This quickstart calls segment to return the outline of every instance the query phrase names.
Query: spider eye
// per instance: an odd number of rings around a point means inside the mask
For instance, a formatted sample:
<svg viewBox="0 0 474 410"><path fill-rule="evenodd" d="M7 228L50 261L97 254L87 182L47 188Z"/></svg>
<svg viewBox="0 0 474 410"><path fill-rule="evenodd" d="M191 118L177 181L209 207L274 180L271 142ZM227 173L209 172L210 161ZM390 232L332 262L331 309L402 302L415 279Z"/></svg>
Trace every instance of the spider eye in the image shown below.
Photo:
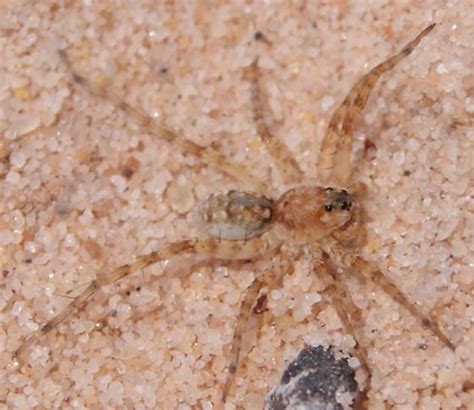
<svg viewBox="0 0 474 410"><path fill-rule="evenodd" d="M333 191L334 189L330 187L326 187L328 188L325 188L325 192L328 193L334 192Z"/></svg>
<svg viewBox="0 0 474 410"><path fill-rule="evenodd" d="M326 204L325 206L325 210L329 212L332 211L333 208L332 204Z"/></svg>
<svg viewBox="0 0 474 410"><path fill-rule="evenodd" d="M351 203L349 202L344 201L341 206L341 209L344 210L349 210L351 207Z"/></svg>

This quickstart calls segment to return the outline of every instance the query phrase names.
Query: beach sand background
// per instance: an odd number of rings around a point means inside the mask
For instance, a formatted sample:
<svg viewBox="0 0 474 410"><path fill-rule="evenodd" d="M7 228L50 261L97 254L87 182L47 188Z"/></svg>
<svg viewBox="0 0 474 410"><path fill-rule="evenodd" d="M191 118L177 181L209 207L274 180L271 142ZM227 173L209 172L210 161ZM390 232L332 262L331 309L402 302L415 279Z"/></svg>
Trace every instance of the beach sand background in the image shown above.
<svg viewBox="0 0 474 410"><path fill-rule="evenodd" d="M192 210L212 192L249 188L141 129L111 104L72 84L70 74L58 58L57 49L66 49L79 72L108 83L116 92L199 144L210 144L247 166L266 183L273 198L287 189L256 134L252 119L249 87L244 70L258 54L267 102L265 111L272 131L285 142L305 172L305 183L317 183L316 166L318 149L332 112L360 76L403 46L431 22L439 23L407 60L385 76L373 92L356 133L355 157L364 156L357 180L367 183L370 192L364 204L371 218L363 256L376 263L413 300L436 317L457 348L453 354L377 286L348 279L354 303L361 308L364 325L357 328L368 351L373 378L367 402L372 409L449 409L473 407L473 218L474 8L471 1L329 1L181 1L82 1L0 2L0 264L3 272L0 289L0 404L8 408L106 408L213 409L219 402L240 298L262 263L228 264L179 257L149 268L99 292L88 305L26 352L20 369L11 369L11 353L40 325L60 311L90 280L167 242L202 235L193 223ZM258 409L289 363L306 344L334 345L349 352L355 340L344 332L319 279L309 269L311 260L303 254L292 262L293 269L268 296L268 312L253 316L245 336L244 355L226 408ZM363 384L363 372L356 373Z"/></svg>

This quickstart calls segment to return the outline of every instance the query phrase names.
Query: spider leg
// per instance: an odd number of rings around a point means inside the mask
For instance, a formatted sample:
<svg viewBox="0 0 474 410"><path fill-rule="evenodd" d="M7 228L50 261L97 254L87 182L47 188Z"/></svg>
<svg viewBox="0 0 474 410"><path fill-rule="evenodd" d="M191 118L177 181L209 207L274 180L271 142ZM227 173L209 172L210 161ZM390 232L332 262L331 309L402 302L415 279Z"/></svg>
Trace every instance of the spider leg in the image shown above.
<svg viewBox="0 0 474 410"><path fill-rule="evenodd" d="M318 163L318 169L319 177L324 181L332 181L342 186L346 185L351 175L351 162L350 160L352 145L353 128L360 116L374 87L381 76L388 71L394 68L397 64L410 55L424 37L433 30L435 26L434 22L423 30L398 53L394 55L375 67L368 73L361 77L353 86L340 106L338 107L330 121L327 132L322 143L321 154Z"/></svg>
<svg viewBox="0 0 474 410"><path fill-rule="evenodd" d="M346 285L340 278L328 254L323 251L320 263L317 263L314 268L318 276L323 279L326 287L323 291L329 294L332 303L343 325L344 331L354 337L356 341L356 345L353 350L353 354L359 361L367 373L368 377L367 383L356 404L356 408L363 408L362 405L370 389L371 373L368 363L368 354L364 343L360 343L360 338L352 325L352 321L357 318L359 321L360 311L355 305L351 298Z"/></svg>
<svg viewBox="0 0 474 410"><path fill-rule="evenodd" d="M251 87L251 97L253 113L253 118L260 140L265 144L275 163L287 182L300 182L303 176L303 174L297 162L291 154L287 147L278 139L273 136L270 132L265 121L263 110L263 101L260 84L260 72L258 68L258 58L256 58L249 68Z"/></svg>
<svg viewBox="0 0 474 410"><path fill-rule="evenodd" d="M427 329L439 338L443 344L453 351L455 350L455 346L442 331L438 323L427 315L420 311L416 305L408 300L407 298L390 279L385 276L379 269L357 255L347 253L336 240L332 241L329 238L324 245L325 250L334 260L338 261L340 265L346 268L350 274L358 276L365 280L373 281L379 286L398 303L412 314L422 324L423 328Z"/></svg>
<svg viewBox="0 0 474 410"><path fill-rule="evenodd" d="M139 125L149 132L167 141L178 144L183 151L196 157L205 163L221 170L238 180L262 193L266 192L266 185L251 174L247 167L232 160L224 156L210 146L203 146L196 143L177 134L171 130L161 125L152 117L142 109L131 105L108 88L78 73L74 68L67 54L64 50L58 50L59 55L72 74L73 79L75 82L88 88L91 93L110 100L115 106L122 110L132 118Z"/></svg>
<svg viewBox="0 0 474 410"><path fill-rule="evenodd" d="M250 241L221 241L216 239L202 240L193 239L180 241L168 244L161 249L138 257L130 264L126 264L105 275L99 276L94 280L57 315L51 319L25 340L13 354L15 360L19 358L25 350L66 320L76 311L85 305L89 299L95 295L102 287L112 284L131 274L141 270L151 265L182 253L206 255L210 257L231 260L245 260L265 255L269 247L268 243L264 239L258 238Z"/></svg>
<svg viewBox="0 0 474 410"><path fill-rule="evenodd" d="M276 280L279 275L272 270L266 270L258 274L258 275L248 287L241 303L232 341L228 367L228 373L223 390L222 401L225 403L227 397L232 387L234 379L238 366L242 342L247 323L252 313L252 309L257 299L259 293L263 286L267 285L270 286Z"/></svg>
<svg viewBox="0 0 474 410"><path fill-rule="evenodd" d="M352 335L356 340L355 354L367 372L370 374L370 370L368 364L368 355L363 343L359 343L357 334L351 322L360 316L359 311L351 299L346 286L340 279L335 268L331 262L329 255L323 252L321 262L323 263L315 265L315 270L318 276L322 278L327 287L324 291L329 294L337 313L340 318L346 333Z"/></svg>
<svg viewBox="0 0 474 410"><path fill-rule="evenodd" d="M455 350L455 346L442 331L438 323L433 319L426 315L418 309L414 303L410 302L402 292L398 289L396 285L392 282L379 270L373 268L368 262L357 256L354 266L354 271L363 272L364 276L368 276L397 302L411 313L414 317L418 319L424 328L429 330L439 338L443 344L453 351Z"/></svg>
<svg viewBox="0 0 474 410"><path fill-rule="evenodd" d="M337 153L337 143L340 136L340 124L345 116L348 109L351 104L349 99L350 93L333 114L329 122L326 133L322 141L317 166L318 177L321 183L326 184L331 183L332 175L335 165L335 157Z"/></svg>

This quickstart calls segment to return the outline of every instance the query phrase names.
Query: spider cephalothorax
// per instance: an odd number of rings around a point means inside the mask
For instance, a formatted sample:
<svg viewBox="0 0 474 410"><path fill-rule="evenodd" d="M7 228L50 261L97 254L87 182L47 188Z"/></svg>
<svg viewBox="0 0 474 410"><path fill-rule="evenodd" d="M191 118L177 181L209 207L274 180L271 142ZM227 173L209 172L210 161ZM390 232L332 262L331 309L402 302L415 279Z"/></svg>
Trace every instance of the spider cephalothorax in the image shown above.
<svg viewBox="0 0 474 410"><path fill-rule="evenodd" d="M276 204L274 211L274 218L275 222L281 225L283 230L287 236L293 237L295 242L303 241L309 243L320 240L328 235L333 231L342 227L350 221L352 217L354 208L352 199L346 190L342 189L315 187L310 187L306 186L292 189L283 194Z"/></svg>

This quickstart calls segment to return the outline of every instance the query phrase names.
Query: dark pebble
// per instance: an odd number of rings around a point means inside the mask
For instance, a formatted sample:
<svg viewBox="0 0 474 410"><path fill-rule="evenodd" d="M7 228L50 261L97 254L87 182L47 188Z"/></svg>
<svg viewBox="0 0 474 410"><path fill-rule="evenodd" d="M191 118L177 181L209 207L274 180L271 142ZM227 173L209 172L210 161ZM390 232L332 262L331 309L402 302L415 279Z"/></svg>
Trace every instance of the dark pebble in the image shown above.
<svg viewBox="0 0 474 410"><path fill-rule="evenodd" d="M336 400L337 394L349 391L355 400L358 392L358 386L355 380L355 371L349 366L347 358L336 359L335 354L338 351L331 347L327 349L321 346L314 347L310 346L302 350L296 359L287 367L282 376L280 383L270 392L265 401L264 410L342 410L343 406Z"/></svg>

